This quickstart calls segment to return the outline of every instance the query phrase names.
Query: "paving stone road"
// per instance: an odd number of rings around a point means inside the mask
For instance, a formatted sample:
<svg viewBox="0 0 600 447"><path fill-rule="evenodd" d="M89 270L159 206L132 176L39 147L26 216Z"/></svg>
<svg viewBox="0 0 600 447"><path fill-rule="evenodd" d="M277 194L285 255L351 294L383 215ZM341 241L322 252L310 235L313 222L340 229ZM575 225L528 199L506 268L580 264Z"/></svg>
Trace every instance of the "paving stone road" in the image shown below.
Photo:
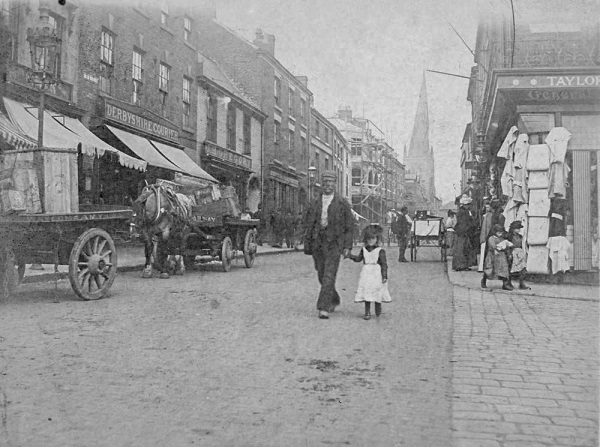
<svg viewBox="0 0 600 447"><path fill-rule="evenodd" d="M453 375L453 423L455 446L460 447L572 446L598 446L598 367L598 327L599 321L598 302L519 295L497 291L493 292L454 287Z"/></svg>
<svg viewBox="0 0 600 447"><path fill-rule="evenodd" d="M452 291L441 262L390 263L390 291L395 302L384 305L380 319L362 320L362 305L351 303L361 265L344 260L338 280L344 303L327 321L318 319L315 307L318 286L311 258L299 253L258 257L252 270L243 268L241 261L228 273L206 270L189 271L183 278L142 280L136 272L121 274L114 284L112 297L94 302L77 301L67 282L24 284L8 302L0 303L0 445L12 447L123 446L315 446L319 445L382 446L447 446L452 443L451 398Z"/></svg>

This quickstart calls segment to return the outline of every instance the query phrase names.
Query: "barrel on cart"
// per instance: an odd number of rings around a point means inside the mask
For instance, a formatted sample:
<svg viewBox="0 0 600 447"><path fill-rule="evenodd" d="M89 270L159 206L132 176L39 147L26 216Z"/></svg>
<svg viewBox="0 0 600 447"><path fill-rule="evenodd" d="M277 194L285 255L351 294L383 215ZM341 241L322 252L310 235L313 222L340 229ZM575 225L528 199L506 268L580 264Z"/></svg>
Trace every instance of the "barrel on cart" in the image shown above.
<svg viewBox="0 0 600 447"><path fill-rule="evenodd" d="M447 250L443 218L429 215L425 212L418 212L413 222L411 230L410 251L411 261L416 261L419 249L426 247L434 247L439 249L442 262L446 261L447 255Z"/></svg>
<svg viewBox="0 0 600 447"><path fill-rule="evenodd" d="M105 209L104 210L59 214L17 214L0 216L0 277L3 294L7 295L14 269L16 269L17 282L21 281L24 275L26 264L43 264L68 265L68 276L72 287L77 296L85 300L95 300L108 296L117 272L117 252L112 234L127 228L133 212L128 209Z"/></svg>

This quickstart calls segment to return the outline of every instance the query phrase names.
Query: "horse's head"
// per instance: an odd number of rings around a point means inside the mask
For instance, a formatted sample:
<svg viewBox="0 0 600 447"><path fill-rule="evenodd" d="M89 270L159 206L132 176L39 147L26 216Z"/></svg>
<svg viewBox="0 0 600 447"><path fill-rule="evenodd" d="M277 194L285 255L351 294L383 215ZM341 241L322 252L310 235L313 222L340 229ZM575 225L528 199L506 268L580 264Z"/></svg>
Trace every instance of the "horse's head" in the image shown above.
<svg viewBox="0 0 600 447"><path fill-rule="evenodd" d="M157 234L161 234L163 239L167 239L173 219L171 212L165 208L169 206L164 190L159 186L152 185L145 187L140 195L133 204L133 214L131 224L132 230L143 231L147 232L151 236Z"/></svg>

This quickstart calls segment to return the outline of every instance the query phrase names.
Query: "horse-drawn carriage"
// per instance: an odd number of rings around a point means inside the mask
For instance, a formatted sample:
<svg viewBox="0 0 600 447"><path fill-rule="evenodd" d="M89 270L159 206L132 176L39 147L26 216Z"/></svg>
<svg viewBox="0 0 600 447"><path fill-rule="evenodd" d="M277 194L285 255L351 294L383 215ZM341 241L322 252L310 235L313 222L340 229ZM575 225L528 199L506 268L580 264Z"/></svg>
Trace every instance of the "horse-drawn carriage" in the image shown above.
<svg viewBox="0 0 600 447"><path fill-rule="evenodd" d="M215 185L184 184L160 180L154 185L148 186L134 204L134 216L132 227L138 230L146 248L146 267L144 273L145 277L152 277L152 267L151 258L153 254L162 278L168 278L171 273L182 274L186 266L193 266L197 261L201 263L220 261L223 271L229 271L236 252L242 252L246 268L252 267L257 252L256 229L260 221L256 219L242 218L236 194L232 187L219 188ZM167 258L172 254L179 260L170 265Z"/></svg>
<svg viewBox="0 0 600 447"><path fill-rule="evenodd" d="M440 251L441 261L446 261L447 251L444 222L442 217L432 216L425 211L419 211L413 221L409 245L410 251L411 261L417 261L417 253L420 248L427 247L437 247Z"/></svg>

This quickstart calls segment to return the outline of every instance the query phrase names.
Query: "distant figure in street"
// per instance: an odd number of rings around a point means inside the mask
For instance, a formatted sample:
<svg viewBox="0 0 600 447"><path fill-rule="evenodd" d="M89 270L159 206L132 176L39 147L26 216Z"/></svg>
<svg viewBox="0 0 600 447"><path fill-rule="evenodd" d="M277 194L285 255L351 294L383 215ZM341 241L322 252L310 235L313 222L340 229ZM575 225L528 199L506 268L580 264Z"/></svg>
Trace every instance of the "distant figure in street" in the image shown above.
<svg viewBox="0 0 600 447"><path fill-rule="evenodd" d="M408 208L404 205L400 210L400 212L395 220L392 224L392 230L395 235L398 242L399 249L399 253L398 262L408 262L405 256L405 251L407 247L411 229L412 222L408 216Z"/></svg>
<svg viewBox="0 0 600 447"><path fill-rule="evenodd" d="M284 228L284 216L282 212L281 208L277 208L274 212L271 217L271 226L274 238L273 247L279 248L283 248Z"/></svg>
<svg viewBox="0 0 600 447"><path fill-rule="evenodd" d="M371 317L370 307L372 301L375 303L375 314L378 318L381 313L381 302L391 302L391 297L389 293L387 281L387 263L385 250L380 247L382 241L383 229L378 225L370 225L364 230L363 241L364 245L358 255L349 254L349 258L356 262L365 262L360 275L357 290L354 301L358 303L364 302L364 319L368 321Z"/></svg>
<svg viewBox="0 0 600 447"><path fill-rule="evenodd" d="M264 213L262 209L262 205L259 203L257 207L257 211L252 215L253 219L257 219L260 220L256 228L257 232L257 241L258 245L263 246L263 241L265 237L266 231L266 221Z"/></svg>
<svg viewBox="0 0 600 447"><path fill-rule="evenodd" d="M299 211L295 219L294 220L294 249L299 249L299 245L302 243L303 231L302 220L303 222L303 215L301 211Z"/></svg>
<svg viewBox="0 0 600 447"><path fill-rule="evenodd" d="M510 270L510 276L518 279L519 283L519 289L526 290L531 289L525 283L527 260L527 255L524 248L523 237L520 233L523 226L521 221L517 220L510 223L508 239L513 245L510 258L509 256Z"/></svg>
<svg viewBox="0 0 600 447"><path fill-rule="evenodd" d="M447 217L445 222L446 238L447 254L452 257L453 253L455 239L455 230L454 228L456 224L456 213L452 210L448 210Z"/></svg>
<svg viewBox="0 0 600 447"><path fill-rule="evenodd" d="M337 176L335 171L325 171L322 175L322 193L314 200L310 204L304 216L304 253L313 257L315 267L321 287L317 303L320 319L328 319L330 314L340 303L340 297L335 288L336 277L340 262L340 255L347 257L352 247L353 217L350 205L347 201L334 192Z"/></svg>
<svg viewBox="0 0 600 447"><path fill-rule="evenodd" d="M457 222L455 226L455 244L452 263L452 269L455 271L469 270L472 265L476 265L472 259L472 250L473 252L472 241L473 235L476 231L478 227L470 207L473 199L464 193L459 200L460 205L457 215Z"/></svg>
<svg viewBox="0 0 600 447"><path fill-rule="evenodd" d="M288 209L285 214L284 219L284 224L283 222L285 239L288 248L294 248L294 218L292 212Z"/></svg>
<svg viewBox="0 0 600 447"><path fill-rule="evenodd" d="M492 234L488 239L486 246L486 253L484 263L484 270L481 282L481 288L487 288L487 280L492 280L499 279L503 281L502 290L514 290L510 280L510 275L508 257L513 244L506 239L504 228L501 225L497 224L492 227Z"/></svg>

